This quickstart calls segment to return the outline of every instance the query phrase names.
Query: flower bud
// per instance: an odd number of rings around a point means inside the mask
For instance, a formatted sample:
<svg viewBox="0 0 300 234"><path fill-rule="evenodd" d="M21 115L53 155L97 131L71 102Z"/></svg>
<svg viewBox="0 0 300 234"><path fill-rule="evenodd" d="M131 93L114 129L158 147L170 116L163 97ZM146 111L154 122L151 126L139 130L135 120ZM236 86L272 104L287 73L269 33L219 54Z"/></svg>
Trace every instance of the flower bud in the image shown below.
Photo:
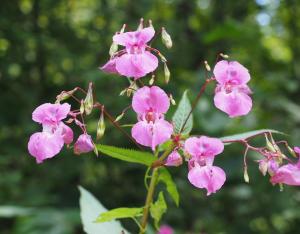
<svg viewBox="0 0 300 234"><path fill-rule="evenodd" d="M76 142L75 141L74 148L74 153L80 155L78 154L85 153L92 151L95 147L92 140L91 136L85 133L81 135L80 135Z"/></svg>
<svg viewBox="0 0 300 234"><path fill-rule="evenodd" d="M87 115L88 115L92 112L93 108L93 85L91 81L89 84L89 86L88 91L86 97L84 101L84 108Z"/></svg>
<svg viewBox="0 0 300 234"><path fill-rule="evenodd" d="M109 55L112 57L118 50L118 44L114 42L112 42L112 43L109 50Z"/></svg>
<svg viewBox="0 0 300 234"><path fill-rule="evenodd" d="M158 53L158 55L161 59L162 62L165 63L167 62L167 59L160 53Z"/></svg>
<svg viewBox="0 0 300 234"><path fill-rule="evenodd" d="M71 97L74 93L76 90L77 92L77 88L72 89L74 90L67 91L63 91L58 95L57 95L56 99L56 103L60 103L62 101L66 100Z"/></svg>
<svg viewBox="0 0 300 234"><path fill-rule="evenodd" d="M125 113L123 111L121 114L117 116L114 122L117 122L122 119Z"/></svg>
<svg viewBox="0 0 300 234"><path fill-rule="evenodd" d="M247 167L244 167L244 181L247 183L249 183L249 177Z"/></svg>
<svg viewBox="0 0 300 234"><path fill-rule="evenodd" d="M171 75L167 65L168 64L164 63L164 68L165 82L168 83L170 79L170 75Z"/></svg>
<svg viewBox="0 0 300 234"><path fill-rule="evenodd" d="M176 102L173 98L172 94L170 94L169 98L172 105L176 105Z"/></svg>
<svg viewBox="0 0 300 234"><path fill-rule="evenodd" d="M149 85L152 86L155 80L155 75L152 75L151 79L149 81Z"/></svg>
<svg viewBox="0 0 300 234"><path fill-rule="evenodd" d="M154 29L152 22L152 20L147 21L149 22L149 27L153 28Z"/></svg>
<svg viewBox="0 0 300 234"><path fill-rule="evenodd" d="M209 65L207 61L204 61L205 66L206 70L210 72L211 71L211 67Z"/></svg>
<svg viewBox="0 0 300 234"><path fill-rule="evenodd" d="M123 24L122 29L121 27L120 33L124 33L126 26L126 24Z"/></svg>
<svg viewBox="0 0 300 234"><path fill-rule="evenodd" d="M297 155L295 151L289 146L287 146L287 148L289 152L293 157L297 157ZM295 146L295 148L296 148L296 147Z"/></svg>
<svg viewBox="0 0 300 234"><path fill-rule="evenodd" d="M276 152L276 148L275 150L274 146L270 141L266 135L265 134L266 144L267 149L271 151L272 152Z"/></svg>
<svg viewBox="0 0 300 234"><path fill-rule="evenodd" d="M84 112L84 102L85 101L81 100L80 111L81 114L85 113Z"/></svg>
<svg viewBox="0 0 300 234"><path fill-rule="evenodd" d="M144 25L144 19L142 18L141 17L140 22L138 26L137 31L139 31L143 29Z"/></svg>
<svg viewBox="0 0 300 234"><path fill-rule="evenodd" d="M230 57L228 55L221 53L220 52L220 56L225 59L228 59Z"/></svg>
<svg viewBox="0 0 300 234"><path fill-rule="evenodd" d="M169 49L172 47L172 41L171 37L165 29L166 28L162 27L162 34L161 32L162 37L162 41L165 46Z"/></svg>
<svg viewBox="0 0 300 234"><path fill-rule="evenodd" d="M183 162L182 158L179 153L176 150L172 152L167 158L164 165L169 166L176 166L174 167L180 166Z"/></svg>
<svg viewBox="0 0 300 234"><path fill-rule="evenodd" d="M104 109L102 108L101 114L98 122L97 129L97 134L96 139L98 140L103 137L103 136L105 132L105 127L106 129L104 118Z"/></svg>

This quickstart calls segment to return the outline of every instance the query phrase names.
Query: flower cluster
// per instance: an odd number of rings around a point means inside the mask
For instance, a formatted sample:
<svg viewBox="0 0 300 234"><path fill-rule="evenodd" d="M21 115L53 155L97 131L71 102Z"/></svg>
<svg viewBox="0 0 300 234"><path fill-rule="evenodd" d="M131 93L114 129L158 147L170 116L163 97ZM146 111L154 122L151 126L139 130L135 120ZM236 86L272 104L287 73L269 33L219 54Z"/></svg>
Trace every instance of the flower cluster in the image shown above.
<svg viewBox="0 0 300 234"><path fill-rule="evenodd" d="M31 136L29 140L28 147L29 152L32 156L36 158L36 163L42 163L46 159L51 158L57 155L63 148L64 144L68 145L73 142L73 130L62 121L67 118L68 115L73 116L77 115L71 111L71 107L68 103L61 104L57 103L57 104L46 103L41 105L34 110L32 114L32 119L36 122L42 124L43 130L44 131L35 133ZM94 145L90 136L86 132L79 136L78 140L74 143L74 153L79 154L91 151L94 149ZM80 121L76 120L76 124L81 124Z"/></svg>

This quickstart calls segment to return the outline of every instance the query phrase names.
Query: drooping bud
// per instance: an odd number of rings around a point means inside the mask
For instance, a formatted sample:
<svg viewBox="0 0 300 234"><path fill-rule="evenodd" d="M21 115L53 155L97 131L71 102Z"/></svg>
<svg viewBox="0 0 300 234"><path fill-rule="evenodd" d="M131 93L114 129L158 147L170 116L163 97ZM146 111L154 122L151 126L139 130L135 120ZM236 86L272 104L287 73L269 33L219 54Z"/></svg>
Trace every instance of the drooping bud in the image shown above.
<svg viewBox="0 0 300 234"><path fill-rule="evenodd" d="M160 53L158 53L158 55L161 59L162 62L165 63L167 62L167 59Z"/></svg>
<svg viewBox="0 0 300 234"><path fill-rule="evenodd" d="M162 37L162 41L165 46L169 49L171 48L173 44L172 41L171 37L164 27L162 27L162 31L161 33Z"/></svg>
<svg viewBox="0 0 300 234"><path fill-rule="evenodd" d="M270 141L266 134L265 133L266 145L267 149L271 151L272 152L276 152L276 148L275 150L274 146Z"/></svg>
<svg viewBox="0 0 300 234"><path fill-rule="evenodd" d="M84 108L87 115L88 115L92 112L94 103L93 102L93 85L91 81L89 84L89 86L88 91L86 97L84 101Z"/></svg>
<svg viewBox="0 0 300 234"><path fill-rule="evenodd" d="M148 22L149 22L149 27L154 29L151 18Z"/></svg>
<svg viewBox="0 0 300 234"><path fill-rule="evenodd" d="M176 166L174 167L180 166L183 162L182 158L179 153L176 150L172 152L167 158L164 165L167 166Z"/></svg>
<svg viewBox="0 0 300 234"><path fill-rule="evenodd" d="M260 159L262 160L258 160L259 165L259 169L263 175L264 177L268 171L268 163L266 159Z"/></svg>
<svg viewBox="0 0 300 234"><path fill-rule="evenodd" d="M117 116L114 122L117 122L122 119L125 113L123 111L121 114Z"/></svg>
<svg viewBox="0 0 300 234"><path fill-rule="evenodd" d="M173 98L172 94L170 94L169 97L170 101L172 105L176 105L176 102Z"/></svg>
<svg viewBox="0 0 300 234"><path fill-rule="evenodd" d="M205 66L206 70L210 72L211 70L211 68L207 61L204 61Z"/></svg>
<svg viewBox="0 0 300 234"><path fill-rule="evenodd" d="M119 33L124 33L126 27L126 23L125 25L124 23Z"/></svg>
<svg viewBox="0 0 300 234"><path fill-rule="evenodd" d="M170 75L171 75L167 65L168 64L164 63L164 68L165 82L168 83L170 79Z"/></svg>
<svg viewBox="0 0 300 234"><path fill-rule="evenodd" d="M152 86L155 80L155 76L154 73L149 81L149 85Z"/></svg>
<svg viewBox="0 0 300 234"><path fill-rule="evenodd" d="M220 52L220 56L225 59L228 59L230 57L228 55L221 53Z"/></svg>
<svg viewBox="0 0 300 234"><path fill-rule="evenodd" d="M287 145L287 148L289 152L292 156L297 158L297 154L296 153L291 147Z"/></svg>
<svg viewBox="0 0 300 234"><path fill-rule="evenodd" d="M244 181L247 183L249 183L249 177L247 167L244 167Z"/></svg>
<svg viewBox="0 0 300 234"><path fill-rule="evenodd" d="M81 100L80 111L81 114L83 114L85 109L84 106L84 102L85 101Z"/></svg>
<svg viewBox="0 0 300 234"><path fill-rule="evenodd" d="M142 18L141 17L140 22L138 26L137 31L139 31L143 29L144 27L144 19Z"/></svg>
<svg viewBox="0 0 300 234"><path fill-rule="evenodd" d="M56 99L56 103L60 103L62 101L66 100L71 97L74 93L75 92L77 91L77 88L72 89L74 90L67 91L63 91L58 95L57 95Z"/></svg>
<svg viewBox="0 0 300 234"><path fill-rule="evenodd" d="M105 127L104 114L104 107L102 106L100 117L98 123L97 130L97 134L96 139L99 140L104 135L106 126Z"/></svg>
<svg viewBox="0 0 300 234"><path fill-rule="evenodd" d="M127 89L125 89L121 91L119 95L120 96L122 96L126 93Z"/></svg>

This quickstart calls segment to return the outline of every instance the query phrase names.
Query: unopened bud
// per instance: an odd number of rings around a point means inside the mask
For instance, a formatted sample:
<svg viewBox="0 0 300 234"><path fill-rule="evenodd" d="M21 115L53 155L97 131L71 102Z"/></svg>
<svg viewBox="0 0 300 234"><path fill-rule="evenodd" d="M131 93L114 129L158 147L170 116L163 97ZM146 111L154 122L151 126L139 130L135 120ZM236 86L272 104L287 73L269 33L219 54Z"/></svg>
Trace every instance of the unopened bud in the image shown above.
<svg viewBox="0 0 300 234"><path fill-rule="evenodd" d="M173 98L172 94L170 94L169 98L172 105L176 105L176 102Z"/></svg>
<svg viewBox="0 0 300 234"><path fill-rule="evenodd" d="M151 79L149 81L149 85L152 86L155 80L155 75L152 75Z"/></svg>
<svg viewBox="0 0 300 234"><path fill-rule="evenodd" d="M211 70L211 68L207 61L204 61L205 66L206 70L210 72Z"/></svg>
<svg viewBox="0 0 300 234"><path fill-rule="evenodd" d="M60 102L65 100L69 98L73 95L76 90L77 92L77 88L72 89L74 90L67 91L63 91L58 95L57 95L56 99L56 103L60 103Z"/></svg>
<svg viewBox="0 0 300 234"><path fill-rule="evenodd" d="M121 27L120 33L124 33L126 26L126 24L123 24L122 29Z"/></svg>
<svg viewBox="0 0 300 234"><path fill-rule="evenodd" d="M160 53L158 53L158 55L161 59L162 62L165 63L167 62L167 59Z"/></svg>
<svg viewBox="0 0 300 234"><path fill-rule="evenodd" d="M112 57L118 50L118 44L114 42L111 44L111 46L109 50L109 55Z"/></svg>
<svg viewBox="0 0 300 234"><path fill-rule="evenodd" d="M295 151L289 146L287 146L287 148L289 152L292 156L297 158L297 155Z"/></svg>
<svg viewBox="0 0 300 234"><path fill-rule="evenodd" d="M247 183L249 183L249 177L247 167L244 167L244 181Z"/></svg>
<svg viewBox="0 0 300 234"><path fill-rule="evenodd" d="M221 53L220 52L220 56L224 58L224 59L228 59L230 57L228 55Z"/></svg>
<svg viewBox="0 0 300 234"><path fill-rule="evenodd" d="M124 114L124 112L121 113L121 114L117 116L114 122L117 122L123 118Z"/></svg>
<svg viewBox="0 0 300 234"><path fill-rule="evenodd" d="M147 21L149 22L149 27L154 29L152 22L152 20Z"/></svg>
<svg viewBox="0 0 300 234"><path fill-rule="evenodd" d="M86 114L88 115L92 113L93 108L94 104L93 93L93 84L91 81L89 84L89 88L84 101L84 109Z"/></svg>
<svg viewBox="0 0 300 234"><path fill-rule="evenodd" d="M126 93L127 89L125 89L121 91L119 95L120 96L122 96Z"/></svg>
<svg viewBox="0 0 300 234"><path fill-rule="evenodd" d="M139 31L143 29L144 25L144 19L142 18L141 17L140 22L138 26L137 31Z"/></svg>
<svg viewBox="0 0 300 234"><path fill-rule="evenodd" d="M81 114L83 114L85 109L84 106L84 102L85 101L81 100L80 111Z"/></svg>
<svg viewBox="0 0 300 234"><path fill-rule="evenodd" d="M171 48L173 44L172 41L171 37L164 27L162 27L162 35L161 33L162 37L162 41L165 46L169 49Z"/></svg>
<svg viewBox="0 0 300 234"><path fill-rule="evenodd" d="M170 79L170 75L171 75L167 65L168 64L164 63L164 68L165 82L168 83Z"/></svg>
<svg viewBox="0 0 300 234"><path fill-rule="evenodd" d="M271 151L272 152L276 152L276 148L275 150L274 146L270 141L267 136L268 135L265 135L266 143L266 145L267 149Z"/></svg>
<svg viewBox="0 0 300 234"><path fill-rule="evenodd" d="M106 126L105 127L104 114L104 110L102 107L102 111L98 122L97 130L97 134L96 139L99 140L104 135Z"/></svg>

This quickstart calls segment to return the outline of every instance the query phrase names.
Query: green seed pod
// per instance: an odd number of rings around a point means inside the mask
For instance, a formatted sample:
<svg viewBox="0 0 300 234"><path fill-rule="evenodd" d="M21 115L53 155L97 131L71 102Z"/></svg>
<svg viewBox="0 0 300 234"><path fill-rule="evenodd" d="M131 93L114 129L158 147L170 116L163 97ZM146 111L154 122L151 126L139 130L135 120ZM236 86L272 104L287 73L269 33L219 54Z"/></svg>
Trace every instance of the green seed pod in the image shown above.
<svg viewBox="0 0 300 234"><path fill-rule="evenodd" d="M89 83L89 86L88 91L86 97L84 101L84 108L87 115L88 115L92 112L93 108L93 84L91 83Z"/></svg>
<svg viewBox="0 0 300 234"><path fill-rule="evenodd" d="M104 111L102 110L98 123L97 130L97 134L96 139L98 140L103 137L103 136L105 132L105 127L106 129L104 118Z"/></svg>
<svg viewBox="0 0 300 234"><path fill-rule="evenodd" d="M171 48L173 44L172 41L171 37L164 27L162 27L162 34L161 32L162 37L162 41L165 46L169 49Z"/></svg>
<svg viewBox="0 0 300 234"><path fill-rule="evenodd" d="M168 64L164 63L164 68L165 82L168 83L170 79L170 75L171 75L167 65Z"/></svg>

